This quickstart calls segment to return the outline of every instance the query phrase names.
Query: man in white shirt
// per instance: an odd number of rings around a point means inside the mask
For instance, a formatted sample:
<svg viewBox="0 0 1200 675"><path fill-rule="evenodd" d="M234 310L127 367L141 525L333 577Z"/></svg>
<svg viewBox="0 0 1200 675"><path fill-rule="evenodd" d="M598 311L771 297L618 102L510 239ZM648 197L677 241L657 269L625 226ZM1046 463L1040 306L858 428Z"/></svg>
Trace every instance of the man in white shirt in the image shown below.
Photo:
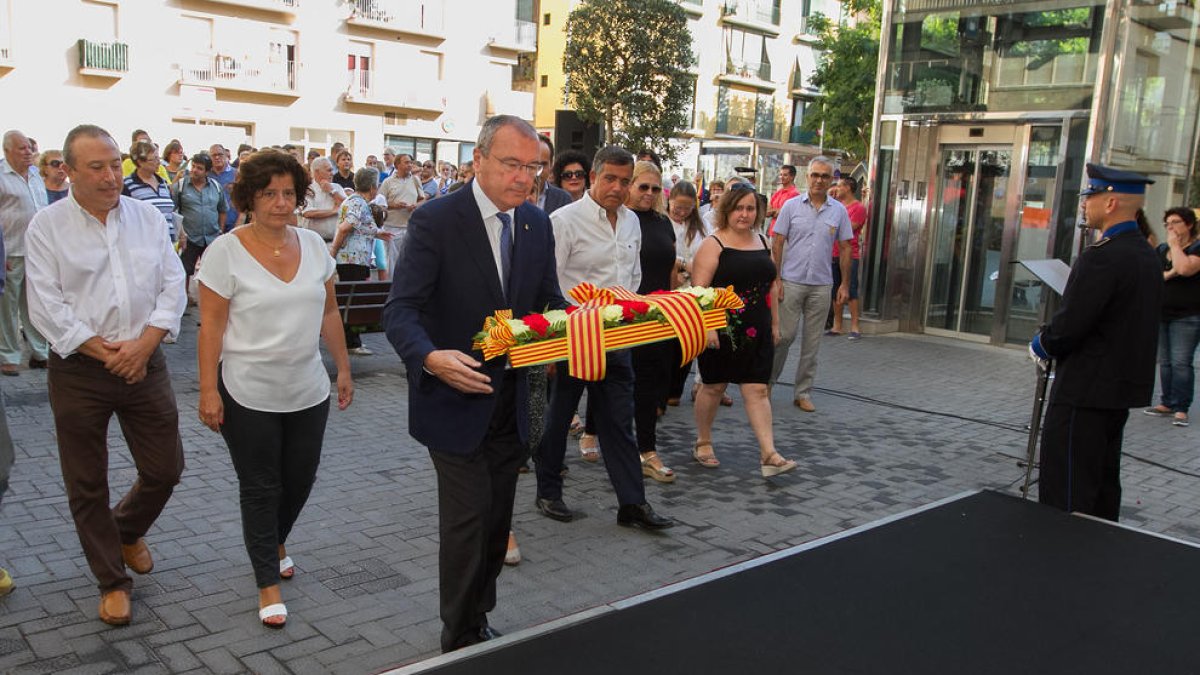
<svg viewBox="0 0 1200 675"><path fill-rule="evenodd" d="M47 205L47 195L41 175L33 165L34 154L31 141L19 131L11 130L3 135L3 158L0 162L0 217L6 252L7 289L0 301L0 374L16 377L23 347L21 337L22 327L30 344L29 368L46 368L48 348L46 341L30 323L25 278L25 232L34 214Z"/></svg>
<svg viewBox="0 0 1200 675"><path fill-rule="evenodd" d="M565 522L574 516L562 500L562 471L569 425L585 388L588 392L590 414L594 416L607 470L619 502L618 524L657 529L673 526L672 520L655 513L646 500L639 454L633 434L633 373L629 349L607 353L606 379L590 383L570 376L565 363L557 368L553 394L537 459L537 509L546 517ZM590 188L581 199L552 213L559 284L565 294L584 281L602 288L617 286L636 291L641 281L640 257L641 229L637 216L624 205L631 184L634 161L632 153L611 145L598 151L594 158Z"/></svg>
<svg viewBox="0 0 1200 675"><path fill-rule="evenodd" d="M313 161L311 168L312 182L309 188L313 195L307 199L300 221L303 227L315 231L328 243L333 241L337 229L338 211L341 203L346 197L344 190L332 182L333 166L329 158L319 157Z"/></svg>
<svg viewBox="0 0 1200 675"><path fill-rule="evenodd" d="M81 545L101 592L99 615L103 622L119 626L131 621L129 594L132 584L125 567L145 575L154 564L143 537L165 506L184 467L176 404L160 341L177 335L186 302L183 267L170 242L161 211L148 203L122 196L121 153L109 133L92 124L75 127L64 142L64 159L72 185L70 195L36 214L27 231L27 257L31 320L51 343L48 383L65 488ZM138 473L131 489L111 510L109 505L107 427L114 412L118 417Z"/></svg>
<svg viewBox="0 0 1200 675"><path fill-rule="evenodd" d="M399 261L408 224L414 210L426 197L419 180L412 173L413 160L409 154L399 154L394 161L394 173L380 185L380 194L387 200L388 216L384 226L385 231L392 233L392 238L387 243L388 247L387 254L388 265L394 268Z"/></svg>

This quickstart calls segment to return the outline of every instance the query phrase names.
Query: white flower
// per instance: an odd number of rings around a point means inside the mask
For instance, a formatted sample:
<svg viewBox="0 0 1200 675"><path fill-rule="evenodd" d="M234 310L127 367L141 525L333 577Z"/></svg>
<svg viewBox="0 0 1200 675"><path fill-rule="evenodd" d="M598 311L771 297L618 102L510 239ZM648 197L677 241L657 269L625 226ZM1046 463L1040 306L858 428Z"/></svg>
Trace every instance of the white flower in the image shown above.
<svg viewBox="0 0 1200 675"><path fill-rule="evenodd" d="M602 310L602 317L605 322L611 322L620 321L623 316L623 308L618 305L607 305Z"/></svg>
<svg viewBox="0 0 1200 675"><path fill-rule="evenodd" d="M555 324L567 321L567 313L563 310L550 310L543 314L544 318L551 324Z"/></svg>
<svg viewBox="0 0 1200 675"><path fill-rule="evenodd" d="M519 336L531 330L524 322L518 319L508 319L507 323L512 331L514 337Z"/></svg>

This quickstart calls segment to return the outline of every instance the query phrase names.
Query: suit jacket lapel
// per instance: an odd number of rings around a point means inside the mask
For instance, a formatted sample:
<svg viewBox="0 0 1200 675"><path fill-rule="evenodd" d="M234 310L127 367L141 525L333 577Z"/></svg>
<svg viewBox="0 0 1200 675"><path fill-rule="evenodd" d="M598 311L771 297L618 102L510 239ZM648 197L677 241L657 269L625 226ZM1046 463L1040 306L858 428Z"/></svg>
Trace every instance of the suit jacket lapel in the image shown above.
<svg viewBox="0 0 1200 675"><path fill-rule="evenodd" d="M460 215L459 232L462 237L467 256L472 260L487 283L494 306L502 308L507 307L501 287L494 257L481 214L469 187L456 191L463 194Z"/></svg>
<svg viewBox="0 0 1200 675"><path fill-rule="evenodd" d="M523 276L520 271L526 268L524 257L529 246L529 231L525 229L527 222L523 204L515 209L513 230L514 244L510 273L508 282L509 286L508 298L511 305L515 305L521 288Z"/></svg>

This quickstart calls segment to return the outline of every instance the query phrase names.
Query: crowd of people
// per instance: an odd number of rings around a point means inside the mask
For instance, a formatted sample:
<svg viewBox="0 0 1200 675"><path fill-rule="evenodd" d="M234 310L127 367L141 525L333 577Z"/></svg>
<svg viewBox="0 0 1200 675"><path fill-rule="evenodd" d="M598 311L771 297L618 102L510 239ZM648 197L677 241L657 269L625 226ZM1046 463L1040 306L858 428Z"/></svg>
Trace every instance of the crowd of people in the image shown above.
<svg viewBox="0 0 1200 675"><path fill-rule="evenodd" d="M334 281L390 280L383 330L408 372L409 433L429 450L438 481L441 645L446 652L498 636L488 622L502 565L521 562L512 517L518 475L533 459L538 513L564 523L576 518L564 497L565 460L572 435L584 461L603 461L617 501L617 524L660 531L676 524L647 501L644 481L676 482L671 463L690 460L709 470L722 466L712 432L720 406L732 404L728 385L736 385L758 449L760 475L769 480L798 468L776 441L771 400L793 341L800 338L792 399L799 411L816 412L812 396L822 335L861 337L857 300L858 262L867 215L856 181L824 155L809 160L803 190L795 166L781 167L778 191L760 195L751 169L706 185L665 177L657 154L609 146L589 157L573 149L556 153L552 141L518 118L500 115L484 123L472 160L457 167L385 149L356 169L353 152L336 144L326 157L288 145L231 152L218 143L189 157L174 139L161 152L145 131L134 131L125 153L106 130L88 124L71 129L61 149L43 151L17 130L5 133L0 192L6 262L0 313L0 374L15 376L28 341L29 368L46 368L65 488L83 552L100 588L100 620L117 625L130 623L132 577L154 568L145 537L185 470L178 414L161 343L175 341L191 293L199 306L199 420L224 438L238 482L243 531L263 625L279 628L288 618L280 582L298 573L285 545L317 475L332 395L341 410L355 399L349 357L371 353L339 318ZM675 341L608 352L602 380L579 380L564 366L505 369L501 359L483 362L471 344L485 317L509 309L517 316L570 306L565 292L584 282L649 294L691 285L732 287L745 304L723 331L708 331L692 389L695 435L689 449L660 446L658 420L682 400L692 369ZM1192 364L1200 331L1200 243L1193 211L1174 208L1166 213L1168 240L1157 253L1166 291L1158 333L1163 403L1147 411L1186 426L1193 386ZM139 477L114 508L108 502L106 425L114 413L121 422ZM1060 358L1078 348L1057 316L1036 346ZM0 413L0 497L6 486L13 448ZM1074 423L1052 409L1046 433L1068 433ZM1098 224L1120 224L1129 204L1123 202ZM332 385L319 351L322 340L337 370ZM0 569L0 594L13 583Z"/></svg>

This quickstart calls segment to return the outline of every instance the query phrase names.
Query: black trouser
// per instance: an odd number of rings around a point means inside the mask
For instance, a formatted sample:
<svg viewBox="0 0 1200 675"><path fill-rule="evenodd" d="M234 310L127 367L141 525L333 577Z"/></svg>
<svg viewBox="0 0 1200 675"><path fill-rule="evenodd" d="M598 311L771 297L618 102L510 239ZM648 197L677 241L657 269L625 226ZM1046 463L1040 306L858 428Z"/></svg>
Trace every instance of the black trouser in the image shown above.
<svg viewBox="0 0 1200 675"><path fill-rule="evenodd" d="M658 418L658 410L665 405L673 368L670 359L671 355L669 342L659 342L631 348L634 374L634 402L635 428L638 450L643 453L657 450L656 430Z"/></svg>
<svg viewBox="0 0 1200 675"><path fill-rule="evenodd" d="M681 367L675 367L682 357L682 352L681 347L677 341L672 340L666 342L670 351L671 379L668 391L668 399L681 399L684 391L686 381L692 370L693 362L689 361Z"/></svg>
<svg viewBox="0 0 1200 675"><path fill-rule="evenodd" d="M487 613L494 609L496 601L496 580L503 567L511 521L519 468L525 460L526 452L520 440L516 417L516 383L514 371L509 371L498 384L496 405L484 440L472 454L465 456L430 449L438 481L439 527L439 581L440 613L443 623L441 645L444 652L478 642L478 631L487 624Z"/></svg>
<svg viewBox="0 0 1200 675"><path fill-rule="evenodd" d="M218 384L224 407L224 422L221 427L238 478L244 540L254 571L257 587L263 588L278 584L280 579L278 547L284 544L309 496L318 468L329 407L329 399L307 409L286 413L262 412L246 408L235 402L219 378Z"/></svg>
<svg viewBox="0 0 1200 675"><path fill-rule="evenodd" d="M354 264L337 264L336 269L339 281L364 281L370 278L371 268L367 266ZM360 334L352 330L350 326L345 326L344 330L346 346L349 349L357 348L362 346Z"/></svg>
<svg viewBox="0 0 1200 675"><path fill-rule="evenodd" d="M570 376L567 364L560 362L554 381L544 435L538 450L536 471L539 497L553 500L562 498L562 475L569 425L584 389L588 394L588 418L594 419L606 469L620 505L642 504L646 502L640 462L632 427L633 399L633 372L628 349L607 352L607 376L604 380L588 382Z"/></svg>
<svg viewBox="0 0 1200 675"><path fill-rule="evenodd" d="M1085 408L1059 404L1050 404L1043 425L1039 481L1039 502L1068 511L1084 513L1114 521L1118 521L1121 501L1120 466L1123 429L1128 418L1128 410Z"/></svg>

